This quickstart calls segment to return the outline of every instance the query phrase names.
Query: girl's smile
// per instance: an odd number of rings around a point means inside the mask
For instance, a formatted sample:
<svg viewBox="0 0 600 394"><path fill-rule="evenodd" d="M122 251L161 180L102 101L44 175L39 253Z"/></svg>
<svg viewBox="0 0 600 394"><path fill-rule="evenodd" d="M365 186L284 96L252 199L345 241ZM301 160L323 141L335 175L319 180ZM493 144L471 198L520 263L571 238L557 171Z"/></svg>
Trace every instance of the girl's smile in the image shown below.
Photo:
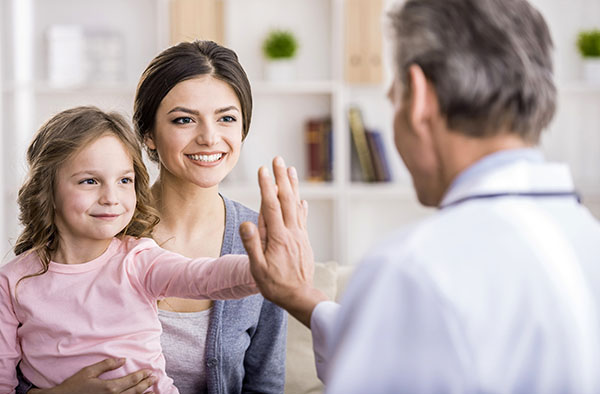
<svg viewBox="0 0 600 394"><path fill-rule="evenodd" d="M54 186L55 214L55 222L60 239L59 248L56 254L61 263L77 263L86 262L72 256L82 256L77 250L89 250L91 255L97 254L106 248L114 236L123 230L131 220L136 207L135 178L132 158L119 139L111 135L104 135L91 142L62 164L57 172Z"/></svg>

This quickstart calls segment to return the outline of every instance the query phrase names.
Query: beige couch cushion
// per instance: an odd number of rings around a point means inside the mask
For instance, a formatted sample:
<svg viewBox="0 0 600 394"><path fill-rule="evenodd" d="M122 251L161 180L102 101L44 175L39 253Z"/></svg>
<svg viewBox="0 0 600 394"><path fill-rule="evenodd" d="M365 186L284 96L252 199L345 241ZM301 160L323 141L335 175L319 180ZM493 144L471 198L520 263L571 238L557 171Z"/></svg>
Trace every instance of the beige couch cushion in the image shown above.
<svg viewBox="0 0 600 394"><path fill-rule="evenodd" d="M323 385L317 377L310 331L293 317L289 316L288 323L286 369L286 375L285 394L309 394L322 393ZM338 300L351 274L353 267L340 265L333 261L324 263L315 263L314 285L332 299Z"/></svg>

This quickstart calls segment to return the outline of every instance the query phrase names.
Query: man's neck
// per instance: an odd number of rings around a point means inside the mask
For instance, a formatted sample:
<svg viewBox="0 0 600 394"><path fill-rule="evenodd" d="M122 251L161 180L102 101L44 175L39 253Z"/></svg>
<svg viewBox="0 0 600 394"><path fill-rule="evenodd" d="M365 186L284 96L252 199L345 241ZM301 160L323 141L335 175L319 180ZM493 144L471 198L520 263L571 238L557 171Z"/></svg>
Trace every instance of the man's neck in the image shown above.
<svg viewBox="0 0 600 394"><path fill-rule="evenodd" d="M499 151L513 149L531 148L533 145L517 135L513 133L502 133L493 137L479 138L475 138L467 136L458 132L451 131L447 131L438 145L438 153L442 163L441 167L443 170L442 178L444 183L444 190L447 190L458 175L478 161L489 155Z"/></svg>

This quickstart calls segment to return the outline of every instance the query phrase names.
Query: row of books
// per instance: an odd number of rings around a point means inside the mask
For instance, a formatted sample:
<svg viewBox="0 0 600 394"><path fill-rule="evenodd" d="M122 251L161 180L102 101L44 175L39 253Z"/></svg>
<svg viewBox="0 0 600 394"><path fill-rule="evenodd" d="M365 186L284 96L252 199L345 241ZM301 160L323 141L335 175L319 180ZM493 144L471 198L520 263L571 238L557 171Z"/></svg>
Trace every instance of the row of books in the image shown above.
<svg viewBox="0 0 600 394"><path fill-rule="evenodd" d="M375 182L390 182L392 178L384 144L381 132L365 128L360 109L356 107L350 107L348 115L352 143L351 145L352 181ZM330 118L315 118L306 120L305 130L307 157L307 180L319 182L333 180L333 150L332 123Z"/></svg>
<svg viewBox="0 0 600 394"><path fill-rule="evenodd" d="M353 164L352 181L377 182L391 182L392 178L384 144L382 134L378 131L366 128L363 119L361 111L358 107L350 107L348 117L352 141L351 161Z"/></svg>

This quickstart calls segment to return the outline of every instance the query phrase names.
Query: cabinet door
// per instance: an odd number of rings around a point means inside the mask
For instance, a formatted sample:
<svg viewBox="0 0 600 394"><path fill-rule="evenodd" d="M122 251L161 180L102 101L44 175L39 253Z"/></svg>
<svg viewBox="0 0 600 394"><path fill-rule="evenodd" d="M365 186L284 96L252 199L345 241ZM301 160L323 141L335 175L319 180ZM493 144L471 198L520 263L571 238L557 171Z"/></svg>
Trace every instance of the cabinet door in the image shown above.
<svg viewBox="0 0 600 394"><path fill-rule="evenodd" d="M212 40L220 44L224 44L224 25L223 4L223 0L171 0L170 5L170 41L172 45L176 44L183 41L193 41L197 39Z"/></svg>
<svg viewBox="0 0 600 394"><path fill-rule="evenodd" d="M382 82L382 37L381 20L383 0L346 0L345 5L345 80L349 83L378 84Z"/></svg>

